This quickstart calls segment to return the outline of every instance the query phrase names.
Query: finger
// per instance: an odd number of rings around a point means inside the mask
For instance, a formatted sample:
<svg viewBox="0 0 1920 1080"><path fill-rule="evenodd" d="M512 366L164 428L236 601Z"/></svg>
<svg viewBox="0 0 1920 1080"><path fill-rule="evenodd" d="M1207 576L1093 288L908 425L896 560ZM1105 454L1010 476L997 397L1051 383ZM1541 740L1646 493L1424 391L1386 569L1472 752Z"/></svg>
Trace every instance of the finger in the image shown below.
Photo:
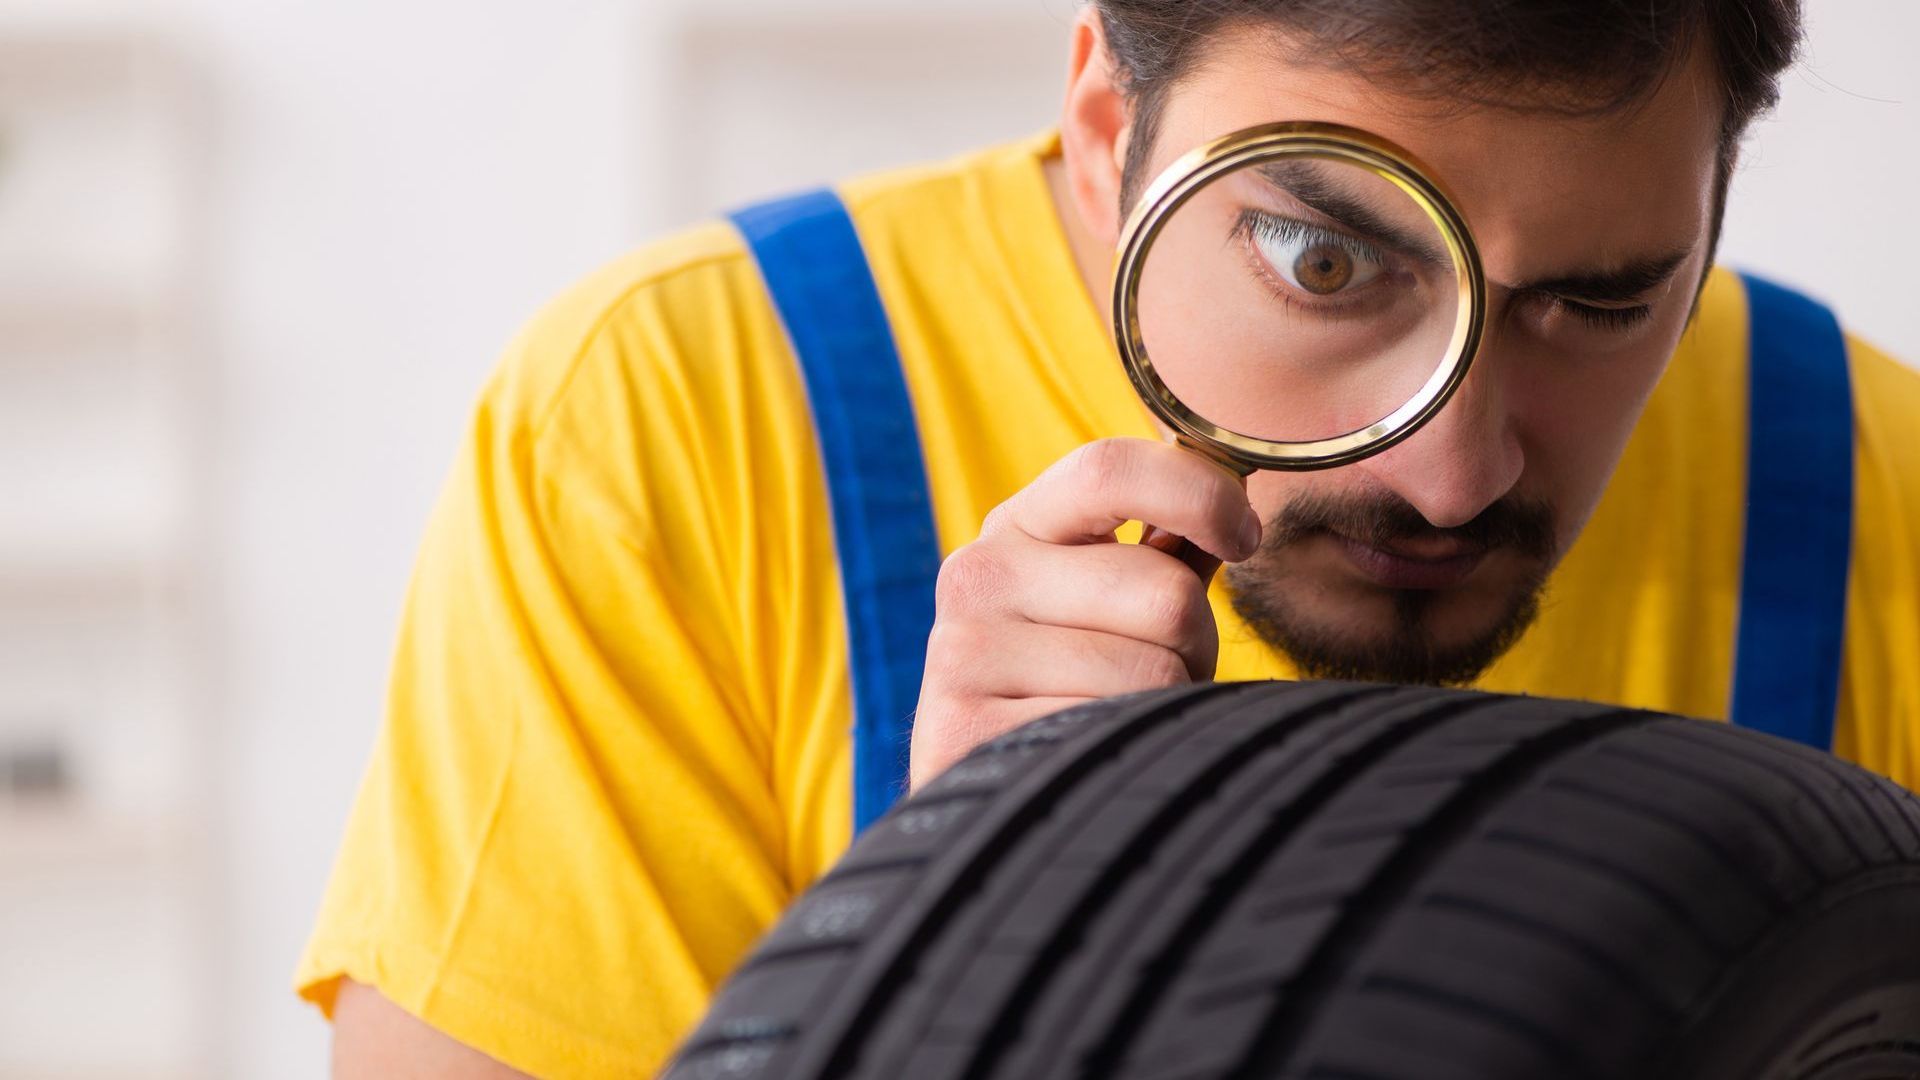
<svg viewBox="0 0 1920 1080"><path fill-rule="evenodd" d="M1192 681L1185 658L1170 648L1114 634L1021 622L939 621L929 637L927 677L950 700L1056 697L1100 698L1141 690L1181 685Z"/></svg>
<svg viewBox="0 0 1920 1080"><path fill-rule="evenodd" d="M1163 552L1177 559L1191 571L1202 584L1210 583L1215 573L1220 569L1221 560L1183 537L1156 527L1148 524L1143 530L1139 545Z"/></svg>
<svg viewBox="0 0 1920 1080"><path fill-rule="evenodd" d="M1086 544L1108 539L1124 521L1139 520L1181 535L1224 561L1239 561L1257 550L1261 525L1249 502L1242 480L1229 470L1185 449L1146 440L1115 438L1087 444L1062 459L990 515L987 528L1012 528L1047 543Z"/></svg>
<svg viewBox="0 0 1920 1080"><path fill-rule="evenodd" d="M1020 540L1005 555L1000 611L1028 622L1113 634L1175 650L1187 664L1189 676L1197 680L1211 679L1217 661L1218 631L1205 585L1188 566L1175 557L1144 545L1102 545L1068 546Z"/></svg>

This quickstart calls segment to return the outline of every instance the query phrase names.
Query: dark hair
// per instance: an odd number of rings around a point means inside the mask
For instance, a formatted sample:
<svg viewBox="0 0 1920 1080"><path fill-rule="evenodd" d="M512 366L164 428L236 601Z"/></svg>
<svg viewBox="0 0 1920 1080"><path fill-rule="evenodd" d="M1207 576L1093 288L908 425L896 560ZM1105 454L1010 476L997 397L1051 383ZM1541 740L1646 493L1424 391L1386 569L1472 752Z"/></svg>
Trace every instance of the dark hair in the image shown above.
<svg viewBox="0 0 1920 1080"><path fill-rule="evenodd" d="M1741 135L1752 120L1777 101L1779 76L1794 59L1801 37L1800 0L1094 0L1135 119L1127 159L1127 202L1136 195L1149 159L1167 93L1200 59L1206 44L1220 29L1236 25L1267 26L1299 33L1311 42L1315 59L1347 66L1366 65L1400 78L1415 92L1438 99L1585 114L1603 113L1626 107L1648 96L1705 36L1726 95L1714 208L1714 240Z"/></svg>

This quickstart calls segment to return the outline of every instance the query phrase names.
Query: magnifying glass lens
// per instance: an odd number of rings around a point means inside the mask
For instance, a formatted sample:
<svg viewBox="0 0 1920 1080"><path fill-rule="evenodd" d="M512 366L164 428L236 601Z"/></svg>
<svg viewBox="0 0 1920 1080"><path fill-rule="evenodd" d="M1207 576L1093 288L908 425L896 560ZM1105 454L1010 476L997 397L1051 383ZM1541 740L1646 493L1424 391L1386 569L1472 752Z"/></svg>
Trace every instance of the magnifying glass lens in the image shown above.
<svg viewBox="0 0 1920 1080"><path fill-rule="evenodd" d="M1239 435L1276 442L1314 442L1362 431L1393 415L1450 365L1463 293L1443 230L1430 213L1396 182L1359 165L1309 154L1289 154L1247 161L1208 180L1166 218L1141 262L1138 301L1140 340L1166 390L1204 421Z"/></svg>

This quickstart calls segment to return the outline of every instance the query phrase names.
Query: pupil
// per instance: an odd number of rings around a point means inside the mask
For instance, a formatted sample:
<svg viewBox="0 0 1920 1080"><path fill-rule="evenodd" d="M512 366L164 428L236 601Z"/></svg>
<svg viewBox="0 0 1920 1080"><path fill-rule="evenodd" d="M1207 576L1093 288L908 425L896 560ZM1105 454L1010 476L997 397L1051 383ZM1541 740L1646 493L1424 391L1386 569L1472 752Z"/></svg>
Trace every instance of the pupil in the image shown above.
<svg viewBox="0 0 1920 1080"><path fill-rule="evenodd" d="M1326 295L1339 291L1350 282L1354 269L1351 256L1338 248L1320 244L1301 253L1294 266L1297 282L1308 291L1320 295Z"/></svg>

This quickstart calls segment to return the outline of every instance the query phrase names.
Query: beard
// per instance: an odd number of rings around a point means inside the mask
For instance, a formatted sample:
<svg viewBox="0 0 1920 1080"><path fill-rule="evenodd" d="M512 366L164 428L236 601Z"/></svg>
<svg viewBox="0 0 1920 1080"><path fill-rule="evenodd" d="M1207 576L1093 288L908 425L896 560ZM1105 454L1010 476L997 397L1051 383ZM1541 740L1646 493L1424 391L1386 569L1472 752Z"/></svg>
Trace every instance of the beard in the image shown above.
<svg viewBox="0 0 1920 1080"><path fill-rule="evenodd" d="M1292 500L1268 523L1259 553L1226 571L1234 610L1265 643L1289 656L1305 677L1425 685L1461 685L1473 682L1514 645L1539 614L1542 591L1557 554L1553 511L1548 503L1505 497L1462 526L1435 528L1409 502L1385 491L1356 496L1302 495ZM1409 541L1444 539L1486 552L1480 572L1496 559L1515 568L1465 620L1472 624L1443 638L1435 626L1445 612L1447 622L1461 623L1462 615L1446 609L1474 602L1456 589L1392 589L1370 584L1368 592L1385 600L1386 613L1365 626L1313 616L1299 600L1313 587L1288 565L1304 543L1317 538L1343 538L1381 549Z"/></svg>

